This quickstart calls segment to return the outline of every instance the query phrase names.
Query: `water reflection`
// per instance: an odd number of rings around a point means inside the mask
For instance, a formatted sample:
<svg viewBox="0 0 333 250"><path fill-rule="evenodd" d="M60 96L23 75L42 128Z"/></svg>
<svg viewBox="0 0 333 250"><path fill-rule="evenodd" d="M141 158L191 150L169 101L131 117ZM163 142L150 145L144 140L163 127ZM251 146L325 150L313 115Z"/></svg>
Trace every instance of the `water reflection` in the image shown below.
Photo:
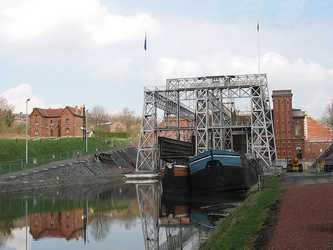
<svg viewBox="0 0 333 250"><path fill-rule="evenodd" d="M15 198L6 196L0 197L0 250L47 249L180 249L198 249L213 228L224 219L243 197L243 195L223 195L204 197L196 196L189 194L178 194L163 192L162 184L158 182L145 184L118 184L92 190L88 187L78 187L67 191L54 189L41 192L37 197L35 193L27 194L16 194Z"/></svg>
<svg viewBox="0 0 333 250"><path fill-rule="evenodd" d="M199 249L201 244L207 239L209 233L215 228L218 223L222 223L224 219L232 210L238 206L240 201L245 198L245 193L223 193L200 195L192 194L189 192L184 192L181 194L173 192L169 192L163 189L160 183L136 184L138 202L140 211L143 235L145 240L145 250L160 249Z"/></svg>

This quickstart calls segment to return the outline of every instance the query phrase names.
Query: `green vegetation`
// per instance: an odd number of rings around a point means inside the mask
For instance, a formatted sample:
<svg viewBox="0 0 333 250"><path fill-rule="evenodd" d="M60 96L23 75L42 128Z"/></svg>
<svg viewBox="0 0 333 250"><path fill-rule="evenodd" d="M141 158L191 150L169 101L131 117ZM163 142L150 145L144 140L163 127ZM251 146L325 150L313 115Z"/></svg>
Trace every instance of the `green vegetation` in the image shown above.
<svg viewBox="0 0 333 250"><path fill-rule="evenodd" d="M129 138L129 134L125 132L109 132L99 128L96 128L94 132L97 139L102 140L110 138L122 138L124 139Z"/></svg>
<svg viewBox="0 0 333 250"><path fill-rule="evenodd" d="M232 249L254 249L254 242L257 235L270 215L272 205L280 198L284 190L279 177L267 177L265 180L263 191L257 191L255 187L251 189L247 198L231 215L227 217L223 224L219 225L216 230L208 239L201 249L225 249L223 250Z"/></svg>
<svg viewBox="0 0 333 250"><path fill-rule="evenodd" d="M35 202L31 199L26 200L20 199L2 199L0 205L0 220L10 219L10 220L19 218L25 215L25 207L27 202L29 210L28 209L29 214L33 213L54 212L68 211L79 208L85 208L87 201L85 200L59 200L39 199ZM90 209L91 207L95 211L108 211L116 209L121 210L127 210L132 206L132 202L137 200L133 198L120 197L114 198L110 197L109 199L105 200L89 200L88 204Z"/></svg>
<svg viewBox="0 0 333 250"><path fill-rule="evenodd" d="M57 138L53 139L47 139L29 140L29 162L28 166L25 166L25 139L0 139L0 174L17 171L23 168L30 167L47 163L53 161L73 158L77 156L77 151L81 155L85 154L85 144L82 138ZM126 146L130 144L130 138L104 137L102 141L94 138L89 138L88 143L88 154L92 154L96 152L96 149L101 150L109 150L113 148L122 147Z"/></svg>

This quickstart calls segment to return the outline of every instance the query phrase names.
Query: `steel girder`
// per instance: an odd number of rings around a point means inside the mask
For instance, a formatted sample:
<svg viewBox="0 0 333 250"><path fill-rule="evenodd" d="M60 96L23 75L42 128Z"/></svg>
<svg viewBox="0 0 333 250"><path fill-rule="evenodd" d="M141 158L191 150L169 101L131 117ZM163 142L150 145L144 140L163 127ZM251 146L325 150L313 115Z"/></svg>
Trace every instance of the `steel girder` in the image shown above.
<svg viewBox="0 0 333 250"><path fill-rule="evenodd" d="M249 88L253 86L259 86L261 81L266 78L266 74L249 74L245 75L236 75L214 76L209 76L189 78L185 78L167 79L166 84L166 90L174 89L181 90L185 90L209 88L216 89L214 88L235 89L244 89Z"/></svg>
<svg viewBox="0 0 333 250"><path fill-rule="evenodd" d="M145 93L148 95L153 95L155 100L155 103L156 107L170 114L178 115L179 117L184 119L193 120L194 116L194 114L191 110L186 107L181 103L179 103L179 98L177 98L177 91L176 93L176 97L173 97L170 92L165 93L158 91L146 91Z"/></svg>
<svg viewBox="0 0 333 250"><path fill-rule="evenodd" d="M196 93L196 147L196 153L200 153L205 151L211 148L218 149L228 149L232 148L231 120L231 114L229 110L223 105L221 90L219 89L204 89L202 90L197 90Z"/></svg>
<svg viewBox="0 0 333 250"><path fill-rule="evenodd" d="M251 144L252 154L257 158L261 159L266 167L272 166L272 162L276 157L276 151L275 140L272 115L269 98L269 94L267 84L267 82L263 82L261 86L252 87L251 90L252 94L251 99Z"/></svg>
<svg viewBox="0 0 333 250"><path fill-rule="evenodd" d="M157 113L156 96L154 92L144 92L144 105L142 121L140 134L138 151L137 155L136 170L144 172L145 171L150 171L148 172L154 171L158 169L157 164L158 164L156 143L157 141L157 133L156 129L157 125Z"/></svg>

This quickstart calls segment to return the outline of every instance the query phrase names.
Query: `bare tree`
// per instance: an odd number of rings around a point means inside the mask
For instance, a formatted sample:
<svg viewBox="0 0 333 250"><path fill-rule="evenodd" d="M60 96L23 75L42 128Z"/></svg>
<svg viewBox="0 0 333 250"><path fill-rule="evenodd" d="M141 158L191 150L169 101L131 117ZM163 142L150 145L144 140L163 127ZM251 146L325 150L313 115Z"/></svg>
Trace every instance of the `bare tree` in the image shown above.
<svg viewBox="0 0 333 250"><path fill-rule="evenodd" d="M7 99L3 98L5 97L0 97L0 115L6 112L7 111L13 111L13 106L8 103Z"/></svg>
<svg viewBox="0 0 333 250"><path fill-rule="evenodd" d="M88 116L90 120L94 123L96 128L101 124L105 122L109 121L110 117L108 113L106 111L104 107L100 106L94 106L90 112L89 112Z"/></svg>
<svg viewBox="0 0 333 250"><path fill-rule="evenodd" d="M327 105L323 119L323 121L329 125L329 126L333 127L333 100Z"/></svg>
<svg viewBox="0 0 333 250"><path fill-rule="evenodd" d="M110 229L110 224L109 219L106 215L99 211L98 211L94 214L94 218L91 224L92 231L92 235L96 241L100 241L104 239L107 235Z"/></svg>
<svg viewBox="0 0 333 250"><path fill-rule="evenodd" d="M140 120L137 116L136 118L134 111L130 111L128 108L124 108L122 112L118 114L112 116L112 121L118 121L122 123L126 126L126 131L129 131L132 126L137 124L141 121Z"/></svg>

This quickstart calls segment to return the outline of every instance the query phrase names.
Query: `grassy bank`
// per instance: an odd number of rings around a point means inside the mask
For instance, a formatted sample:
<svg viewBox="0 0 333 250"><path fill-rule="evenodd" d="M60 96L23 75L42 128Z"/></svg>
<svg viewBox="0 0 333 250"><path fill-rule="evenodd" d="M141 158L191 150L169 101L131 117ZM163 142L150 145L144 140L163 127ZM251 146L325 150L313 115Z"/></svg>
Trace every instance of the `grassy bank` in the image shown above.
<svg viewBox="0 0 333 250"><path fill-rule="evenodd" d="M82 138L56 138L54 139L47 139L29 140L29 163L28 167L39 165L53 161L72 158L76 156L77 152L80 152L80 155L85 154L85 143ZM25 139L0 139L0 174L19 170L25 167ZM131 139L127 138L119 138L115 137L113 138L101 139L89 138L88 143L88 154L92 154L95 153L96 149L103 150L108 150L117 147L123 147L129 145Z"/></svg>
<svg viewBox="0 0 333 250"><path fill-rule="evenodd" d="M223 224L219 225L216 230L208 239L201 249L236 249L234 250L243 249L254 249L254 243L256 236L259 232L270 215L270 208L281 196L284 190L279 177L266 177L263 190L261 191L257 191L253 188L249 193L247 198L231 215L227 217Z"/></svg>

